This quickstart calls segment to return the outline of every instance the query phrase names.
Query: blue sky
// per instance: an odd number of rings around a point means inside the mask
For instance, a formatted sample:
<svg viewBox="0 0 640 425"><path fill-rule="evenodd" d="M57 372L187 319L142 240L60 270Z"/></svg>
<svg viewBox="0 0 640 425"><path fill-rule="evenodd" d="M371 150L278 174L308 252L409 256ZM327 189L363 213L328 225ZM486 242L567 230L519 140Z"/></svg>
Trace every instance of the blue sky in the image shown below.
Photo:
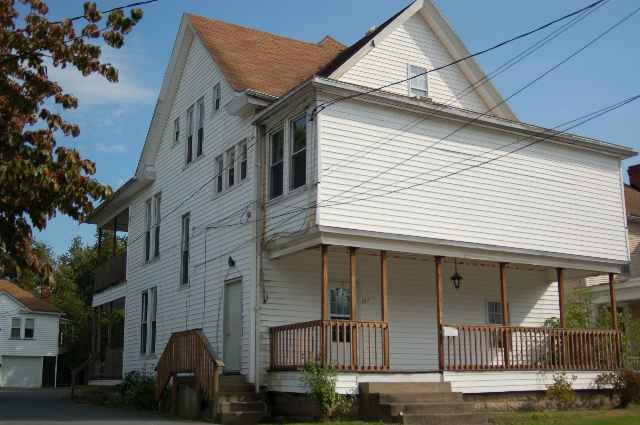
<svg viewBox="0 0 640 425"><path fill-rule="evenodd" d="M269 1L251 0L161 0L144 8L145 16L120 50L104 49L104 56L120 69L120 84L114 85L103 81L50 70L50 76L59 80L67 91L78 96L81 107L66 116L80 124L81 134L79 138L61 142L76 147L87 157L97 162L97 178L115 189L132 175L143 143L182 13L189 12L307 41L320 41L327 33L345 44L353 43L370 27L380 23L406 5L409 0L273 0ZM510 101L510 105L521 120L550 127L612 103L639 92L638 73L640 64L640 13L598 43L546 78ZM539 0L535 1L491 0L476 1L437 0L437 4L471 51L477 51L588 4L593 0ZM607 4L554 41L493 81L505 97L556 63L639 5L637 0L610 0ZM579 134L640 149L640 101L575 130ZM80 235L87 241L93 238L95 227L87 224L80 225L65 217L59 216L51 221L45 231L36 234L36 238L51 245L57 253L63 253L73 236ZM477 58L480 65L489 72L543 36L542 33ZM51 19L81 14L83 0L49 0ZM126 0L97 0L101 10L124 4ZM625 167L640 160L632 159L624 163Z"/></svg>

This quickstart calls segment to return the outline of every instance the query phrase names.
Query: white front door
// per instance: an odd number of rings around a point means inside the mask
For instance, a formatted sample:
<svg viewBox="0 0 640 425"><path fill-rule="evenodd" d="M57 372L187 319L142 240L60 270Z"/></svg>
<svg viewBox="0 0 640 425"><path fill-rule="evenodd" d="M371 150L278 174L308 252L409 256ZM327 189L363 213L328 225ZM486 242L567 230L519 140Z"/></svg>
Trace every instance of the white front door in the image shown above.
<svg viewBox="0 0 640 425"><path fill-rule="evenodd" d="M224 355L223 360L225 365L224 369L225 373L240 373L241 338L242 332L241 307L241 296L242 292L241 281L238 280L225 284L224 295L224 339L223 343L224 351Z"/></svg>

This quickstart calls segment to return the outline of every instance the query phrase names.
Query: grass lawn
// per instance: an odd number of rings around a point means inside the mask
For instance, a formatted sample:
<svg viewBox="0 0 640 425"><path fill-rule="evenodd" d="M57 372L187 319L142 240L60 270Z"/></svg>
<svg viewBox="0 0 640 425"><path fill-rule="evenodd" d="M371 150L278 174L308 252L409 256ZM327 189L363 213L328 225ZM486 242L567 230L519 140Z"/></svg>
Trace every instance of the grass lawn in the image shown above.
<svg viewBox="0 0 640 425"><path fill-rule="evenodd" d="M593 410L571 411L558 412L554 411L538 412L513 412L496 414L491 416L490 422L495 425L640 425L640 406L633 406L623 410Z"/></svg>

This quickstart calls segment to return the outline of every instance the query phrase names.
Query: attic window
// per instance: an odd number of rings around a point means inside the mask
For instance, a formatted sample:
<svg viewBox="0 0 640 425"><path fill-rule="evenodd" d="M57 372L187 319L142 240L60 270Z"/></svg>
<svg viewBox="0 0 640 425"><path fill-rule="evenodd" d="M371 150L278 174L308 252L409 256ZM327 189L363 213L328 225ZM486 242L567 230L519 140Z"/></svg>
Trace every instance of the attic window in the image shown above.
<svg viewBox="0 0 640 425"><path fill-rule="evenodd" d="M423 98L427 97L428 92L427 75L427 68L409 64L408 66L409 90L409 96Z"/></svg>
<svg viewBox="0 0 640 425"><path fill-rule="evenodd" d="M221 105L221 88L219 83L214 85L213 90L213 108L214 112L219 110Z"/></svg>

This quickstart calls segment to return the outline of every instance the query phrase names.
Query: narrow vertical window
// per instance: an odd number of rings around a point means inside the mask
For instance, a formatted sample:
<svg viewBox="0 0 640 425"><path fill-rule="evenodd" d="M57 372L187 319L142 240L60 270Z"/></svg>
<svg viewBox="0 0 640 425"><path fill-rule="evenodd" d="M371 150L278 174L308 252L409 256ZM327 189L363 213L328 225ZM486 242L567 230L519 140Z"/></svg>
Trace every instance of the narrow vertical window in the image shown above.
<svg viewBox="0 0 640 425"><path fill-rule="evenodd" d="M158 257L160 252L160 235L161 213L161 193L157 193L154 197L154 223L153 221L154 229L154 257Z"/></svg>
<svg viewBox="0 0 640 425"><path fill-rule="evenodd" d="M180 285L187 285L189 282L189 257L190 255L189 250L190 240L190 214L188 213L182 216L182 225L181 248L181 258Z"/></svg>
<svg viewBox="0 0 640 425"><path fill-rule="evenodd" d="M140 353L144 355L147 351L147 334L148 330L147 326L148 314L148 291L144 290L141 294L141 317L140 340Z"/></svg>
<svg viewBox="0 0 640 425"><path fill-rule="evenodd" d="M193 140L194 112L194 108L192 105L187 111L187 129L186 152L186 164L192 162L193 158Z"/></svg>
<svg viewBox="0 0 640 425"><path fill-rule="evenodd" d="M197 145L196 156L199 157L203 154L204 123L204 116L205 112L204 103L204 98L200 98L197 102Z"/></svg>
<svg viewBox="0 0 640 425"><path fill-rule="evenodd" d="M427 70L426 68L414 65L408 65L409 91L409 96L422 97L427 97L428 92L427 81Z"/></svg>
<svg viewBox="0 0 640 425"><path fill-rule="evenodd" d="M221 106L221 88L219 83L213 86L213 108L214 112L219 110Z"/></svg>
<svg viewBox="0 0 640 425"><path fill-rule="evenodd" d="M11 321L10 339L20 339L21 337L21 332L22 322L21 318L12 318Z"/></svg>
<svg viewBox="0 0 640 425"><path fill-rule="evenodd" d="M489 324L503 325L504 321L504 317L503 308L501 302L495 302L491 301L487 303L487 320Z"/></svg>
<svg viewBox="0 0 640 425"><path fill-rule="evenodd" d="M283 194L283 173L284 169L283 166L284 132L282 128L274 133L271 134L270 139L270 200Z"/></svg>
<svg viewBox="0 0 640 425"><path fill-rule="evenodd" d="M329 294L330 302L330 318L333 320L349 320L351 312L350 291L345 288L330 288ZM337 326L339 327L332 327L332 341L337 342L350 342L350 328L345 328Z"/></svg>
<svg viewBox="0 0 640 425"><path fill-rule="evenodd" d="M180 119L178 116L174 121L174 144L175 144L179 143L180 137Z"/></svg>
<svg viewBox="0 0 640 425"><path fill-rule="evenodd" d="M223 189L224 169L224 160L222 154L215 158L217 159L215 160L216 166L216 191L217 193L221 193Z"/></svg>
<svg viewBox="0 0 640 425"><path fill-rule="evenodd" d="M233 187L235 183L235 148L232 148L227 151L227 187Z"/></svg>
<svg viewBox="0 0 640 425"><path fill-rule="evenodd" d="M24 338L27 339L32 339L34 338L35 328L35 320L32 318L27 318L25 321Z"/></svg>
<svg viewBox="0 0 640 425"><path fill-rule="evenodd" d="M290 177L290 188L293 189L297 188L306 184L306 149L307 145L306 120L306 115L302 115L291 122L290 134L291 140Z"/></svg>
<svg viewBox="0 0 640 425"><path fill-rule="evenodd" d="M155 353L156 347L157 320L157 287L151 287L150 290L151 305L150 316L150 323L151 327L150 330L150 338L149 353Z"/></svg>
<svg viewBox="0 0 640 425"><path fill-rule="evenodd" d="M145 203L145 236L144 257L146 262L150 261L151 243L151 234L152 212L152 202L150 197Z"/></svg>
<svg viewBox="0 0 640 425"><path fill-rule="evenodd" d="M240 176L241 181L247 178L247 174L248 158L247 145L246 141L242 141L239 146Z"/></svg>

